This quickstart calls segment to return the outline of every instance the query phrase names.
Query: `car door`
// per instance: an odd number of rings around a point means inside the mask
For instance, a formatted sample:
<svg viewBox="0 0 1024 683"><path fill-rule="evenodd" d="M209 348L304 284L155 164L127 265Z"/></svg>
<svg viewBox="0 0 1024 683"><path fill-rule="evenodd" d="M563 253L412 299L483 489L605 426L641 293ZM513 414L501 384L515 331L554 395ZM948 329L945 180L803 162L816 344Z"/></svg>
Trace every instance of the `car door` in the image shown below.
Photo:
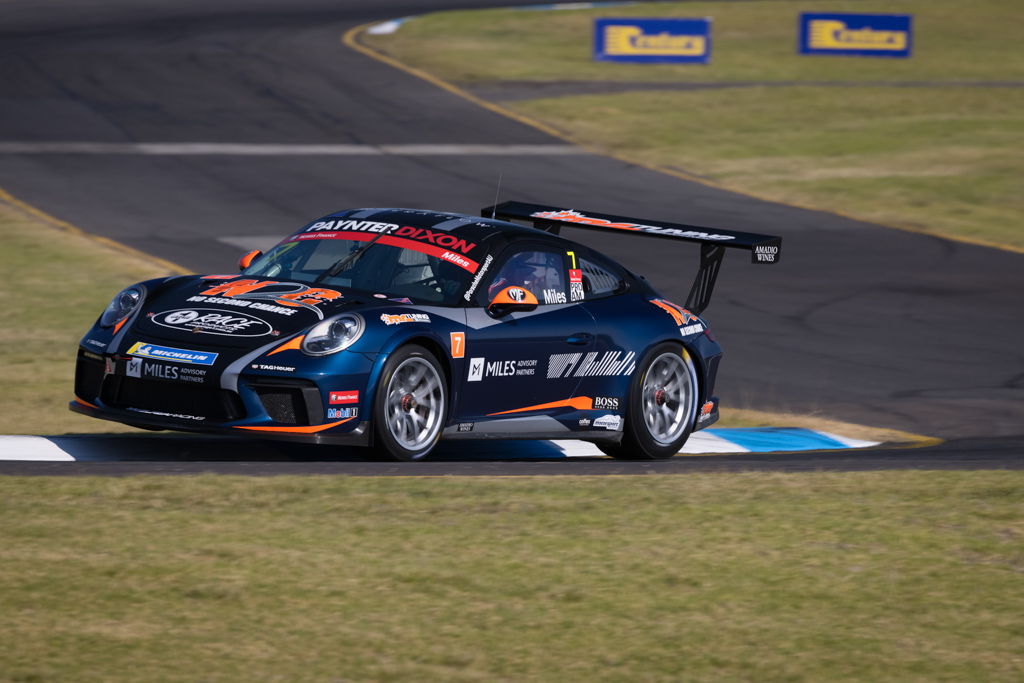
<svg viewBox="0 0 1024 683"><path fill-rule="evenodd" d="M476 431L481 431L480 422L499 420L517 425L506 424L500 429L533 433L563 430L546 414L573 412L579 378L563 371L566 365L590 353L594 338L594 320L582 306L569 301L569 273L565 253L542 243L526 243L507 248L486 287L481 287L473 306L467 310L466 370L458 411L462 422L477 423ZM485 304L506 286L522 287L535 295L539 303L533 311L512 312L496 318L488 311Z"/></svg>
<svg viewBox="0 0 1024 683"><path fill-rule="evenodd" d="M576 371L580 376L579 394L593 399L593 424L594 428L616 430L621 428L631 380L641 355L653 332L649 329L651 316L645 302L628 291L628 278L620 267L592 252L580 250L573 264L583 280L584 298L583 307L594 317L596 333L593 348L580 363Z"/></svg>

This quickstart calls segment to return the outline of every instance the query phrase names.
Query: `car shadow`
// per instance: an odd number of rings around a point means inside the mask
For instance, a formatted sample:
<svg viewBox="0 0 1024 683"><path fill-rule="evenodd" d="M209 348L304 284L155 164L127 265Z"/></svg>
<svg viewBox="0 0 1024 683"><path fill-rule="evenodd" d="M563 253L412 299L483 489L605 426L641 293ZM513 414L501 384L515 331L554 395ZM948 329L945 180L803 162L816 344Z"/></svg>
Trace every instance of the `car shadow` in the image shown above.
<svg viewBox="0 0 1024 683"><path fill-rule="evenodd" d="M90 462L326 462L364 462L378 460L372 450L364 448L292 443L279 441L190 434L112 434L74 434L40 437L49 443L37 444L38 456L30 459ZM580 442L523 441L495 441L442 442L428 459L435 462L550 460L562 460L568 457L593 458L605 457L593 445Z"/></svg>

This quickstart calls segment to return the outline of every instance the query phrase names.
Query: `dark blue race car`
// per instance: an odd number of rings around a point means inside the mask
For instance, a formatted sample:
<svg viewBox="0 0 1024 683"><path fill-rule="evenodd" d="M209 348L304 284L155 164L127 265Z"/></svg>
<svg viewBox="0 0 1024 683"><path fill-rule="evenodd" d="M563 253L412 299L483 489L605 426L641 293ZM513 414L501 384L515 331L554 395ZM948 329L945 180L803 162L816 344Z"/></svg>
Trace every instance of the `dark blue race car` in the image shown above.
<svg viewBox="0 0 1024 683"><path fill-rule="evenodd" d="M699 314L708 303L726 246L749 250L755 263L777 263L781 240L777 237L628 218L508 201L482 211L491 218L409 209L354 209L331 214L310 223L263 254L255 251L242 258L240 274L179 276L145 281L120 291L79 344L72 411L145 428L233 434L331 444L373 446L378 453L401 461L427 457L440 439L581 439L596 443L606 454L622 459L661 459L676 454L691 432L714 423L719 413L713 390L721 351ZM601 254L557 235L562 225L700 243L700 265L687 302L679 306L663 298L647 282Z"/></svg>

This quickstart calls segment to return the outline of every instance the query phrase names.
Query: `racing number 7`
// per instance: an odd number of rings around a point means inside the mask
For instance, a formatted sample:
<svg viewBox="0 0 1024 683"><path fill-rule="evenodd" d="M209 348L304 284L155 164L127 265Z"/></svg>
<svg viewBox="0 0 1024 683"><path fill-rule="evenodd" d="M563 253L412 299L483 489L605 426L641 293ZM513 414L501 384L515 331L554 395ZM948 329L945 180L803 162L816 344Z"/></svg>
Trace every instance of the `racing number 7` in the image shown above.
<svg viewBox="0 0 1024 683"><path fill-rule="evenodd" d="M465 332L450 332L450 338L451 352L452 358L463 358L465 349Z"/></svg>

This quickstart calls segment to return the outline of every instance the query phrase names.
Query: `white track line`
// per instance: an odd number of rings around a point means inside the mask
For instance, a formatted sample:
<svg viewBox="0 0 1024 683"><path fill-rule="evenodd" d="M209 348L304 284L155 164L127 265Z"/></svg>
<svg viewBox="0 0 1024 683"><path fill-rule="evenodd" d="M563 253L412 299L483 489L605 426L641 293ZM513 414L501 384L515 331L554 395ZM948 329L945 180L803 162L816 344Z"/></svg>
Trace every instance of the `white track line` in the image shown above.
<svg viewBox="0 0 1024 683"><path fill-rule="evenodd" d="M11 461L76 461L75 457L66 452L49 439L37 436L0 436L0 460Z"/></svg>
<svg viewBox="0 0 1024 683"><path fill-rule="evenodd" d="M0 141L0 154L30 154L137 155L169 156L205 155L228 156L382 156L386 155L409 156L560 156L586 154L582 149L571 145L553 144L530 145L470 144L387 144L377 145L329 144L226 143L185 142L175 143L114 143L92 142L32 142Z"/></svg>

